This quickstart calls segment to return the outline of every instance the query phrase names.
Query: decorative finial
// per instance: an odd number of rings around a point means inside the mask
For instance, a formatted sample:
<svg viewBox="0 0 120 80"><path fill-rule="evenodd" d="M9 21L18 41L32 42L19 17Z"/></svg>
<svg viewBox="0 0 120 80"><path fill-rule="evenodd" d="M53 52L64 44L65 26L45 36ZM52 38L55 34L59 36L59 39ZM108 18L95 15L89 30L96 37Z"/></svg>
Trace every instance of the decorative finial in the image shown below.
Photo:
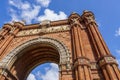
<svg viewBox="0 0 120 80"><path fill-rule="evenodd" d="M26 19L25 21L24 19L20 21L21 23L25 25L26 23Z"/></svg>
<svg viewBox="0 0 120 80"><path fill-rule="evenodd" d="M50 20L43 20L43 22L42 20L40 24L44 25L49 24L50 24Z"/></svg>
<svg viewBox="0 0 120 80"><path fill-rule="evenodd" d="M72 12L72 14L76 14L76 12Z"/></svg>
<svg viewBox="0 0 120 80"><path fill-rule="evenodd" d="M90 12L88 10L84 10L83 13L88 12Z"/></svg>

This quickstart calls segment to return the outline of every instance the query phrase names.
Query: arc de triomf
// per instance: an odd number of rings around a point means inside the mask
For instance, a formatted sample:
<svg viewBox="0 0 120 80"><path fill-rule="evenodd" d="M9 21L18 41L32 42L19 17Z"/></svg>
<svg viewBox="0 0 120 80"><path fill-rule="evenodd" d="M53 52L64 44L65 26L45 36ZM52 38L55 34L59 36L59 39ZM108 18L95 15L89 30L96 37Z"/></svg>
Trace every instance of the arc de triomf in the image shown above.
<svg viewBox="0 0 120 80"><path fill-rule="evenodd" d="M69 19L54 21L45 20L40 23L26 25L22 22L15 22L12 24L8 23L3 25L3 26L0 32L0 80L26 80L26 78L31 71L33 69L37 66L46 62L50 62L57 63L59 66L59 80L120 80L120 71L117 63L114 56L112 56L100 33L98 29L97 23L96 23L94 15L91 11L84 11L82 15L80 17L80 15L76 13L72 13L68 18Z"/></svg>

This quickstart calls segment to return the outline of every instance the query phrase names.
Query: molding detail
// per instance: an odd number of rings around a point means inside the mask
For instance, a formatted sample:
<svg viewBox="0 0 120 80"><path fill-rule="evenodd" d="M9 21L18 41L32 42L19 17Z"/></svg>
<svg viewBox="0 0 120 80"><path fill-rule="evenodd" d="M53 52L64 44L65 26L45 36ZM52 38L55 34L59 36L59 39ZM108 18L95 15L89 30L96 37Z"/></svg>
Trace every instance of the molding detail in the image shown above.
<svg viewBox="0 0 120 80"><path fill-rule="evenodd" d="M74 68L78 66L86 66L90 67L90 62L88 58L84 57L81 57L77 58L74 62Z"/></svg>
<svg viewBox="0 0 120 80"><path fill-rule="evenodd" d="M18 54L20 55L20 52L25 48L29 46L31 46L37 43L42 43L50 45L54 47L58 50L60 57L60 63L58 64L63 64L70 65L70 55L69 51L65 45L61 42L55 39L46 37L38 37L40 38L33 39L26 42L19 46L13 50L2 60L1 59L0 66L1 67L9 68L8 67L10 66L8 65L12 65L11 64L15 57L16 59ZM71 66L67 66L67 69L71 69Z"/></svg>
<svg viewBox="0 0 120 80"><path fill-rule="evenodd" d="M96 63L98 62L90 62L91 65L90 66L92 70L95 70L99 68L98 64Z"/></svg>
<svg viewBox="0 0 120 80"><path fill-rule="evenodd" d="M41 30L41 28L39 29L32 29L20 31L17 35L18 36L25 36L39 34L48 33L59 32L66 31L70 30L69 25L61 25L63 26L50 27L48 27L48 28L44 26L44 28L43 26Z"/></svg>
<svg viewBox="0 0 120 80"><path fill-rule="evenodd" d="M107 56L103 57L103 58L99 60L99 65L102 67L107 64L117 64L116 60L111 56Z"/></svg>

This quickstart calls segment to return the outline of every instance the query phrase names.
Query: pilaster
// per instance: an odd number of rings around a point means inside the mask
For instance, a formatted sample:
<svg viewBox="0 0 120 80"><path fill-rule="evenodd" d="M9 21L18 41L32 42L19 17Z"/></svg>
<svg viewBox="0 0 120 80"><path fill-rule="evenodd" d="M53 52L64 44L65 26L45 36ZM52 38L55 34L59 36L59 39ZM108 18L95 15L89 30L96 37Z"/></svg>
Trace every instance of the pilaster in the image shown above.
<svg viewBox="0 0 120 80"><path fill-rule="evenodd" d="M84 51L84 46L82 42L81 35L81 30L84 30L84 28L81 24L81 18L78 14L74 13L72 13L69 18L69 20L71 27L71 33L72 41L73 55L74 59L73 57L73 66L75 73L75 79L78 80L85 80L83 79L87 80L91 80L90 68L89 70L90 67L89 64L89 60L90 59L86 58Z"/></svg>
<svg viewBox="0 0 120 80"><path fill-rule="evenodd" d="M11 29L12 25L10 24L5 24L3 27L3 29L1 33L1 37L0 42L1 40L0 48L0 50L2 46L3 48L4 43L8 40L6 39L8 36L9 32ZM4 38L3 40L1 39Z"/></svg>
<svg viewBox="0 0 120 80"><path fill-rule="evenodd" d="M2 40L3 42L7 34L11 29L11 24L4 24L4 25L0 32L0 43L2 43Z"/></svg>
<svg viewBox="0 0 120 80"><path fill-rule="evenodd" d="M92 39L94 43L94 45L99 59L101 56L107 55L111 55L109 50L104 41L98 29L98 27L95 21L95 18L93 13L89 11L84 11L82 17L83 20L87 28Z"/></svg>
<svg viewBox="0 0 120 80"><path fill-rule="evenodd" d="M82 17L83 20L89 33L91 38L94 45L94 49L95 48L98 59L97 58L100 68L102 69L103 73L104 76L106 80L119 80L120 72L119 72L117 64L115 58L111 55L109 50L102 37L98 29L98 27L95 21L94 14L92 12L88 11L84 11Z"/></svg>
<svg viewBox="0 0 120 80"><path fill-rule="evenodd" d="M0 44L0 56L4 55L2 54L8 45L19 31L21 30L24 25L23 23L19 22L15 22L13 25L9 24L5 24L5 26L4 27L10 30L7 34L7 35L4 40L5 41L1 41L3 42Z"/></svg>
<svg viewBox="0 0 120 80"><path fill-rule="evenodd" d="M106 80L108 79L108 80L119 80L120 79L120 72L119 72L118 65L115 59L113 56L108 55L101 58L100 57L99 64L102 70L103 69L103 73L106 79ZM105 70L106 70L106 71ZM109 78L109 79L108 78Z"/></svg>

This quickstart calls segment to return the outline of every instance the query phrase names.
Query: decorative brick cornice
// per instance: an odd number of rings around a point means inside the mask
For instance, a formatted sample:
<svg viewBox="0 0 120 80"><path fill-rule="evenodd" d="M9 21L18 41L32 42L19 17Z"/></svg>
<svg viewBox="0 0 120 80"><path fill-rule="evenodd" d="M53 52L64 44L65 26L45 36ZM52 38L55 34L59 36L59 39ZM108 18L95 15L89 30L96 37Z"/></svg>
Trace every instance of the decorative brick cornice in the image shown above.
<svg viewBox="0 0 120 80"><path fill-rule="evenodd" d="M49 24L47 24L48 26L53 27L64 25L69 25L68 19L64 19L66 20L53 21L49 21ZM34 24L24 25L24 28L23 26L22 30L35 29L40 29L42 26L46 26L41 23L36 23Z"/></svg>

